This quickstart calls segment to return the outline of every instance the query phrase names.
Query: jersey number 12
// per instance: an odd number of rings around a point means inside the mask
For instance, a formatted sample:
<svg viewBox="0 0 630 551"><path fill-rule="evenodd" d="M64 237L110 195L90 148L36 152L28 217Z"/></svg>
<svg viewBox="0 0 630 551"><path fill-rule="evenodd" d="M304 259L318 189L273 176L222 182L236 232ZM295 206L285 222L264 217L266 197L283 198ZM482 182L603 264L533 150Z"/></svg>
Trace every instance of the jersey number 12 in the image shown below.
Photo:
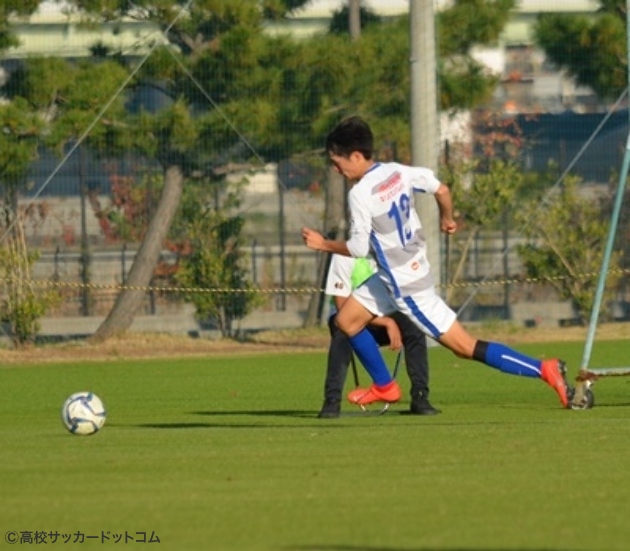
<svg viewBox="0 0 630 551"><path fill-rule="evenodd" d="M411 201L409 196L405 194L402 194L398 202L399 203L393 202L388 213L389 218L394 219L399 237L402 245L404 246L412 237L412 233L406 224L410 218L411 208Z"/></svg>

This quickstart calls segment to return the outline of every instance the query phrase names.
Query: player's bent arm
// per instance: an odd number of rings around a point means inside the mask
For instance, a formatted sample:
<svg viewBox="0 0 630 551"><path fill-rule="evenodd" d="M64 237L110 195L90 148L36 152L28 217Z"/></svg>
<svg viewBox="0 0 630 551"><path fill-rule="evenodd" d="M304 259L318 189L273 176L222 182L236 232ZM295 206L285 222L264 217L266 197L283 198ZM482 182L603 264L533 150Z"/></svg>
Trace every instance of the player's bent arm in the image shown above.
<svg viewBox="0 0 630 551"><path fill-rule="evenodd" d="M325 239L324 242L324 248L321 250L335 254L339 254L343 256L352 256L347 246L346 242L342 241L336 241Z"/></svg>
<svg viewBox="0 0 630 551"><path fill-rule="evenodd" d="M306 246L311 249L346 256L351 256L345 241L335 241L327 239L320 233L305 226L302 230L302 237Z"/></svg>
<svg viewBox="0 0 630 551"><path fill-rule="evenodd" d="M453 204L450 189L445 184L441 183L434 196L436 200L440 214L440 227L441 231L450 234L454 233L456 230L456 223L454 220Z"/></svg>

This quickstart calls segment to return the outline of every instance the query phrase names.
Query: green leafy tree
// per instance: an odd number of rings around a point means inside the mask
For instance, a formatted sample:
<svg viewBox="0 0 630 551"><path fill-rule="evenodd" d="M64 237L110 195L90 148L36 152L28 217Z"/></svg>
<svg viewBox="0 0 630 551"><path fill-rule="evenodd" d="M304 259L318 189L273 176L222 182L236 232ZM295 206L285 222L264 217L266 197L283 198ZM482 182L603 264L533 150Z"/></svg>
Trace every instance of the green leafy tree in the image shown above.
<svg viewBox="0 0 630 551"><path fill-rule="evenodd" d="M520 132L513 119L495 113L479 112L476 117L474 127L474 142L478 151L471 157L469 144L449 143L440 166L440 179L448 183L452 193L454 207L460 231L447 239L447 252L449 279L450 286L446 290L446 301L457 303L459 298L457 284L462 280L471 247L483 231L497 231L509 220L511 206L522 191L525 184L523 172L518 162L518 157L522 144Z"/></svg>
<svg viewBox="0 0 630 551"><path fill-rule="evenodd" d="M385 143L396 143L399 160L410 160L409 128L410 106L410 19L406 15L389 20L371 19L358 40L352 42L346 32L340 15L338 28L345 31L317 38L312 46L328 52L322 59L328 61L334 57L335 74L342 74L345 78L333 86L328 85L322 103L329 115L318 120L329 130L332 123L349 114L360 113L370 119L376 135ZM497 41L515 5L513 0L458 0L436 13L436 22L439 108L444 111L468 110L483 104L494 92L498 80L483 65L474 59L471 52L475 46L490 45Z"/></svg>
<svg viewBox="0 0 630 551"><path fill-rule="evenodd" d="M26 214L18 209L18 193L25 188L27 168L37 156L39 139L44 129L43 115L24 98L16 98L15 101L0 104L0 179L3 191L0 226L0 296L2 301L0 305L0 318L8 327L15 346L20 346L33 341L39 329L39 320L59 296L54 291L36 291L30 282L30 269L39 256L38 251L27 251L25 243L23 229L23 219ZM7 47L16 45L17 41L10 31L10 18L32 12L39 4L33 1L19 2L8 0L0 9L0 52Z"/></svg>
<svg viewBox="0 0 630 551"><path fill-rule="evenodd" d="M496 43L507 22L516 3L514 0L455 0L449 7L437 14L436 27L439 57L438 64L438 76L440 105L443 110L448 110L477 107L490 98L498 82L496 77L490 74L485 66L473 58L471 54L473 47L483 45L492 45Z"/></svg>
<svg viewBox="0 0 630 551"><path fill-rule="evenodd" d="M197 317L202 321L215 320L224 338L235 336L234 321L242 319L262 302L261 297L249 282L247 271L244 267L244 256L242 252L242 230L244 219L238 212L242 196L242 185L237 185L229 189L223 198L221 205L214 203L209 197L201 201L199 195L188 194L183 206L184 214L183 219L190 222L185 225L191 246L191 254L182 259L176 278L185 288L216 289L212 292L193 292L185 295L187 301L195 305Z"/></svg>
<svg viewBox="0 0 630 551"><path fill-rule="evenodd" d="M627 85L626 22L626 0L600 0L600 8L593 15L559 14L548 13L539 15L535 28L534 34L537 44L542 47L548 59L575 79L578 84L591 87L600 98L608 100L617 98Z"/></svg>
<svg viewBox="0 0 630 551"><path fill-rule="evenodd" d="M207 167L216 162L213 145L207 138L213 134L213 128L203 131L208 125L208 116L191 117L191 107L201 99L204 103L203 110L212 111L204 95L206 89L211 91L215 102L227 105L230 89L238 77L258 68L254 65L256 58L248 59L251 47L240 50L231 46L248 46L248 42L257 43L262 33L263 14L272 14L275 18L303 4L294 0L266 0L260 4L245 0L226 2L218 0L202 0L191 3L173 0L141 1L132 4L115 0L77 0L72 3L85 11L96 21L122 17L131 9L135 18L140 13L166 30L172 43L179 46L181 53L174 57L164 50L153 56L138 75L138 79L158 79L172 83L169 91L175 100L173 106L155 115L144 113L128 129L137 129L127 133L134 138L134 147L148 156L159 160L164 170L164 182L160 199L128 276L128 285L135 288L148 285L159 257L159 253L177 211L186 178L194 171L207 171ZM141 305L144 293L134 289L125 289L119 295L113 308L94 336L94 340L103 340L126 330L131 324L134 314ZM196 65L208 59L218 70L202 84L207 87L201 92L197 86L190 86L190 77ZM208 87L208 80L216 81L223 88L215 89ZM188 9L184 17L179 17L184 6ZM245 105L241 104L239 112L246 113ZM226 105L228 115L235 115ZM230 62L224 63L225 56L230 57ZM250 115L249 120L256 120Z"/></svg>
<svg viewBox="0 0 630 551"><path fill-rule="evenodd" d="M256 153L270 162L299 153L320 150L326 133L344 115L360 112L374 121L376 133L385 140L398 139L401 155L407 150L408 135L410 74L409 61L409 19L405 15L392 21L372 22L357 41L352 41L347 34L331 33L299 41L286 37L269 37L259 27L240 23L227 28L204 48L199 48L190 67L194 77L221 110L210 109L202 124L201 142L225 158L226 149L236 155L244 156L241 136L235 135L234 126L246 137ZM440 40L441 71L439 76L442 109L466 109L481 104L492 92L497 81L472 59L469 51L476 45L492 43L499 35L514 4L512 0L481 0L475 2L475 9L470 9L469 2L459 1L436 16L445 28L464 17L474 16L472 23ZM208 103L186 75L181 75L178 80L190 101Z"/></svg>
<svg viewBox="0 0 630 551"><path fill-rule="evenodd" d="M515 161L495 159L489 161L485 170L479 170L479 162L465 162L459 165L456 171L450 173L449 183L453 196L454 205L458 216L458 221L462 231L450 238L449 245L457 251L457 262L450 276L450 284L461 282L470 249L482 230L497 228L507 212L507 206L512 205L523 184L523 173ZM446 296L447 302L453 302L457 287L449 286Z"/></svg>
<svg viewBox="0 0 630 551"><path fill-rule="evenodd" d="M571 300L580 321L586 325L593 308L595 290L604 252L608 226L602 221L602 204L579 193L579 178L567 177L559 191L545 201L540 198L531 198L524 208L519 209L518 221L525 235L531 239L530 243L519 246L517 250L525 266L528 277L547 280L556 290L561 300ZM613 253L610 264L610 273L602 305L613 298L616 285L619 279L619 253Z"/></svg>
<svg viewBox="0 0 630 551"><path fill-rule="evenodd" d="M0 249L0 320L9 328L8 332L17 348L33 342L40 328L39 319L53 306L59 302L60 296L56 290L50 289L41 290L34 287L31 280L31 270L33 265L39 257L39 251L27 250L23 227L23 220L27 213L23 212L14 219L15 213L11 208L11 216L7 219L12 220L10 231L6 224L0 224L4 235Z"/></svg>
<svg viewBox="0 0 630 551"><path fill-rule="evenodd" d="M7 213L12 218L16 215L18 190L24 188L27 171L30 163L37 158L39 139L44 126L39 113L30 106L26 100L20 98L16 101L0 105L0 127L2 131L0 135L0 179L4 192L4 199L7 206L12 209L13 214Z"/></svg>
<svg viewBox="0 0 630 551"><path fill-rule="evenodd" d="M121 65L110 60L103 60L98 63L88 62L71 63L61 58L31 58L22 64L12 75L5 88L6 95L12 99L12 105L27 104L47 127L36 147L44 144L54 149L61 159L82 139L81 147L76 149L72 154L79 157L79 166L84 167L84 155L87 148L100 155L111 154L111 145L116 142L116 137L126 138L129 134L120 132L120 122L125 119L124 99L115 93L128 74ZM91 259L87 236L82 234L81 244L82 302L84 315L89 315L92 301L90 282L91 276ZM87 206L87 174L80 167L78 176L83 214ZM90 124L113 96L115 98L107 111L106 118L101 118L90 130L89 134L85 135Z"/></svg>

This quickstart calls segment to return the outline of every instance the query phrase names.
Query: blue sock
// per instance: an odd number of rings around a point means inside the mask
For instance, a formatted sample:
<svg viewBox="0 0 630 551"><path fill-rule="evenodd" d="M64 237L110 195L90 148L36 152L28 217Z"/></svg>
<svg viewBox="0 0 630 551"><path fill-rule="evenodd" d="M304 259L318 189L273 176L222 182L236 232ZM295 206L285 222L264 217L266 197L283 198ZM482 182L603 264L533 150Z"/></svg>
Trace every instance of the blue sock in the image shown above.
<svg viewBox="0 0 630 551"><path fill-rule="evenodd" d="M516 351L500 343L489 342L486 350L485 363L490 366L496 368L505 373L536 378L540 378L541 374L541 361L530 357Z"/></svg>
<svg viewBox="0 0 630 551"><path fill-rule="evenodd" d="M353 350L363 365L370 375L374 383L378 386L382 386L386 385L392 381L391 376L382 356L378 346L372 334L365 328L354 336L348 338Z"/></svg>

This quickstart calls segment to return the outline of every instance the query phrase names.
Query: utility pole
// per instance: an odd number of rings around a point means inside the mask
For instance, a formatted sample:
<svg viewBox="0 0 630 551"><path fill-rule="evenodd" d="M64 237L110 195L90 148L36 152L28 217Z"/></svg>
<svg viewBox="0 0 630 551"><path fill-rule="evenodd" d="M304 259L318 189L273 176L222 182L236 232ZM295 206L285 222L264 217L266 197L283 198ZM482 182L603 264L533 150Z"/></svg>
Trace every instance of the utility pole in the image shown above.
<svg viewBox="0 0 630 551"><path fill-rule="evenodd" d="M286 286L286 268L285 264L286 260L285 233L285 195L284 197L285 190L284 183L277 177L278 185L279 209L279 234L280 256L280 293L278 297L278 311L286 311L286 296L285 292Z"/></svg>
<svg viewBox="0 0 630 551"><path fill-rule="evenodd" d="M348 0L349 26L349 32L352 40L357 40L360 36L361 32L360 13L360 0Z"/></svg>
<svg viewBox="0 0 630 551"><path fill-rule="evenodd" d="M422 166L432 169L437 174L440 138L438 119L436 46L435 35L435 17L433 0L410 0L410 31L411 121L411 165ZM416 195L416 206L428 243L427 253L436 285L441 283L441 234L439 230L439 212L435 203L431 198Z"/></svg>
<svg viewBox="0 0 630 551"><path fill-rule="evenodd" d="M79 178L80 206L81 236L80 255L82 290L81 312L83 316L90 316L92 312L92 300L90 284L91 274L91 258L88 234L87 233L87 200L86 196L88 192L86 182L86 170L85 147L81 146L78 151L79 159Z"/></svg>

